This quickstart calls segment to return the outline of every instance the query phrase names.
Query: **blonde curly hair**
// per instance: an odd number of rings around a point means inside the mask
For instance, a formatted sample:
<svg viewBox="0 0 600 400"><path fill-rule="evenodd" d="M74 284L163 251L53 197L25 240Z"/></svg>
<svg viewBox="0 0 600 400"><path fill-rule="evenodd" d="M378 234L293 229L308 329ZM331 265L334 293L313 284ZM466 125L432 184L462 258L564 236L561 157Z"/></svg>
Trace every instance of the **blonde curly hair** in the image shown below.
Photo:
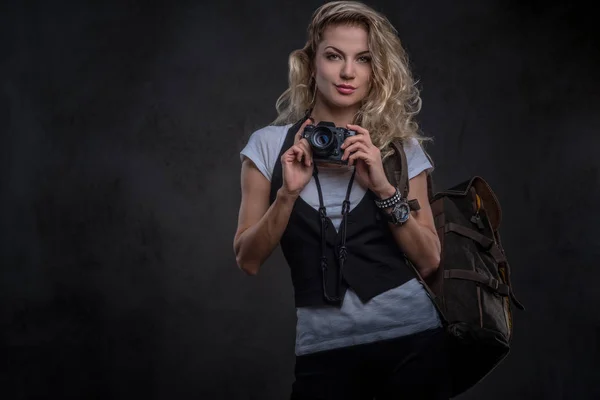
<svg viewBox="0 0 600 400"><path fill-rule="evenodd" d="M413 119L421 111L421 98L410 71L407 54L400 42L397 31L386 17L361 2L351 1L333 1L323 5L314 12L307 30L308 38L304 48L291 52L288 62L289 66L288 87L277 100L276 105L278 116L272 125L284 125L298 121L314 105L316 86L311 80L314 58L327 26L345 24L364 27L368 33L368 44L372 59L372 73L371 88L355 117L353 123L360 125L369 131L373 142L380 150L384 159L392 152L388 146L394 139L416 138L420 142L432 140L420 133L419 124Z"/></svg>

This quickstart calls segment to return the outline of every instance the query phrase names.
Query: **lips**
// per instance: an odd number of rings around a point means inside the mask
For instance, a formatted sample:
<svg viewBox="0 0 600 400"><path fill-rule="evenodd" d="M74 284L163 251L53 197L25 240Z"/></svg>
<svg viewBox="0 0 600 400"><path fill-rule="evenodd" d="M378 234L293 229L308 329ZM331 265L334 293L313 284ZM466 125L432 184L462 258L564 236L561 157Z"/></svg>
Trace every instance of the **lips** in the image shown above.
<svg viewBox="0 0 600 400"><path fill-rule="evenodd" d="M344 85L335 85L339 93L344 94L346 95L351 94L356 90L356 88L350 85L346 85L342 84Z"/></svg>

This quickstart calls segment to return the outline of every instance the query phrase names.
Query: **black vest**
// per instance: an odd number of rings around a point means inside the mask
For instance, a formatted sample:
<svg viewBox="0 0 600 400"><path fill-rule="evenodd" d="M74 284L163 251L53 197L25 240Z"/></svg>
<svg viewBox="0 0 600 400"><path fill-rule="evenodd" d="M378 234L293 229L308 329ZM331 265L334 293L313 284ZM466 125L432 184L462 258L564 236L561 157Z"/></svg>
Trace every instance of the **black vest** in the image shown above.
<svg viewBox="0 0 600 400"><path fill-rule="evenodd" d="M329 295L335 295L342 299L348 287L352 288L363 302L404 283L416 276L405 260L405 256L397 244L387 223L374 203L375 195L368 189L361 201L347 214L346 237L346 258L341 278L341 284L338 288L339 268L338 258L341 238L329 218L325 232L325 251L328 267L325 274L326 290ZM341 306L341 301L330 301L324 297L324 282L321 264L322 251L321 244L321 220L319 212L299 197L295 203L287 226L281 238L280 243L284 256L291 270L291 276L295 294L295 307L326 305L334 305ZM289 129L272 174L270 200L272 204L283 181L281 161L282 154L293 145L295 134L305 119L295 124Z"/></svg>

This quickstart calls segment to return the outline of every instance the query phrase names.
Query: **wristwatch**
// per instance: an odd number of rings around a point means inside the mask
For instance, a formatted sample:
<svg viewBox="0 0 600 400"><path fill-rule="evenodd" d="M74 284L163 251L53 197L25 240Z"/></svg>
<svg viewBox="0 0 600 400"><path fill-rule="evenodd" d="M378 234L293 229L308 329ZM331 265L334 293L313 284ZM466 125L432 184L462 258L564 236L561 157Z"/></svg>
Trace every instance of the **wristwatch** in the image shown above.
<svg viewBox="0 0 600 400"><path fill-rule="evenodd" d="M395 194L389 198L385 199L376 199L375 202L377 206L381 211L387 221L395 225L402 225L407 221L410 216L410 207L406 198L403 198L398 188L396 188ZM392 207L391 212L386 212L385 209L389 208Z"/></svg>
<svg viewBox="0 0 600 400"><path fill-rule="evenodd" d="M400 200L395 203L390 213L383 211L387 218L388 222L389 222L395 225L402 225L407 222L410 216L410 207L406 198L400 198Z"/></svg>

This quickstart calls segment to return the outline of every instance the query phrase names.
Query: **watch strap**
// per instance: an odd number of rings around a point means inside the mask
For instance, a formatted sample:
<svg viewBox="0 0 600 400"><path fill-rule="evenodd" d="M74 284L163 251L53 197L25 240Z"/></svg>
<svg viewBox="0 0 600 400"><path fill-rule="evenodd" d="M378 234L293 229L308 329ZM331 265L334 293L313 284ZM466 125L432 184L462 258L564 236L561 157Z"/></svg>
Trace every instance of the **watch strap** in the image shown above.
<svg viewBox="0 0 600 400"><path fill-rule="evenodd" d="M376 199L374 200L376 205L379 209L383 209L388 208L393 206L401 200L401 194L398 188L395 188L396 190L394 195L388 198L384 199Z"/></svg>
<svg viewBox="0 0 600 400"><path fill-rule="evenodd" d="M402 199L394 205L393 209L389 212L382 211L387 221L395 225L403 225L410 217L410 211L411 211L409 203L406 199ZM403 214L404 218L400 215Z"/></svg>

